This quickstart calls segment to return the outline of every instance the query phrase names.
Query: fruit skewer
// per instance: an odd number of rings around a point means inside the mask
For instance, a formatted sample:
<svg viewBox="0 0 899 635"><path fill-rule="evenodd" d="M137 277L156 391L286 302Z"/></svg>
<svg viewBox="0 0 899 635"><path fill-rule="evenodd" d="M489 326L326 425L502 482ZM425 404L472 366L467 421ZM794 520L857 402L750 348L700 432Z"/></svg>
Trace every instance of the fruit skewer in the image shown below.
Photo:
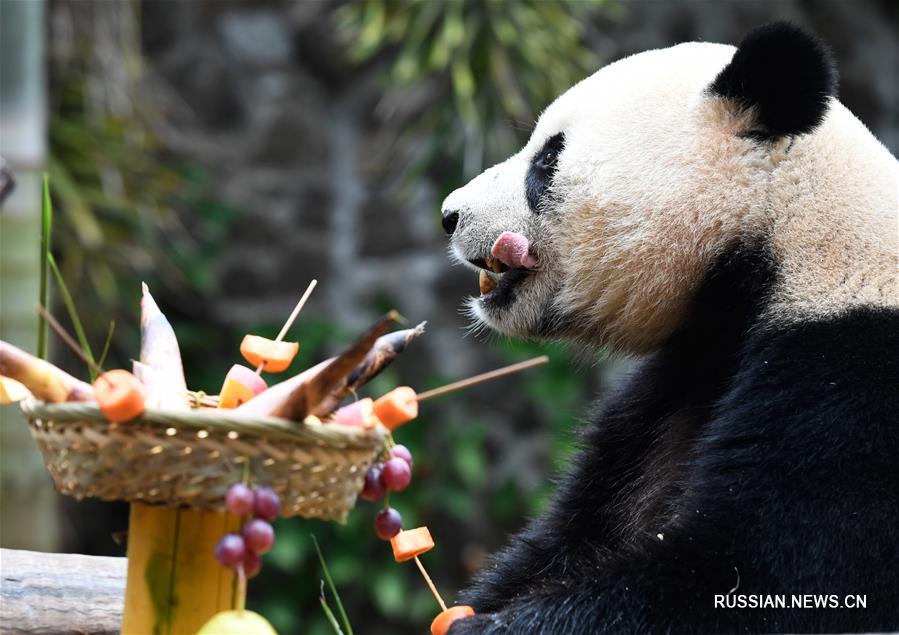
<svg viewBox="0 0 899 635"><path fill-rule="evenodd" d="M549 357L544 355L483 373L417 394L416 398L419 402L440 396L464 388L488 381L528 369L532 367L548 363Z"/></svg>
<svg viewBox="0 0 899 635"><path fill-rule="evenodd" d="M240 347L241 352L247 361L258 364L254 371L240 364L233 365L226 376L219 394L219 407L227 409L236 408L268 388L267 384L261 377L263 370L283 370L289 365L298 349L298 343L282 343L284 337L296 319L317 284L317 280L313 279L309 284L278 334L275 341L253 335L246 335ZM273 361L278 364L273 366Z"/></svg>
<svg viewBox="0 0 899 635"><path fill-rule="evenodd" d="M400 532L390 540L396 562L400 563L413 559L440 607L441 611L435 618L431 625L432 635L444 635L454 621L474 614L474 610L468 605L457 605L448 608L439 593L419 558L420 555L434 548L434 542L427 527L420 527Z"/></svg>
<svg viewBox="0 0 899 635"><path fill-rule="evenodd" d="M317 284L317 279L312 279L303 294L279 332L274 341L276 343L281 342L301 311ZM262 362L257 367L255 371L257 375L261 375L266 363Z"/></svg>
<svg viewBox="0 0 899 635"><path fill-rule="evenodd" d="M384 463L373 465L366 476L360 497L371 502L385 496L384 507L375 518L375 533L383 540L390 540L396 562L403 562L413 559L441 610L431 624L431 635L444 635L455 620L474 615L474 610L467 605L447 606L418 556L433 548L435 543L426 527L402 531L402 519L398 511L389 506L388 493L403 491L411 482L412 456L405 446L393 444L392 438L388 443L388 457ZM373 402L370 398L362 399L335 412L335 423L371 427L381 424L392 430L417 417L419 402L537 366L549 362L547 355L535 358L476 375L419 393L407 386L400 386Z"/></svg>
<svg viewBox="0 0 899 635"><path fill-rule="evenodd" d="M407 386L399 386L373 402L370 409L380 422L392 431L418 416L418 403L458 390L528 369L549 362L547 355L535 358L483 373L419 393ZM346 409L356 408L360 410L369 406L362 400L356 404L350 404ZM348 411L342 418L339 410L336 421L341 422L347 419Z"/></svg>
<svg viewBox="0 0 899 635"><path fill-rule="evenodd" d="M446 611L447 607L444 601L440 595L433 582L417 555L413 558L424 579L435 598L442 611Z"/></svg>
<svg viewBox="0 0 899 635"><path fill-rule="evenodd" d="M480 374L417 394L410 386L399 386L375 401L370 398L361 399L337 410L334 415L334 424L370 428L381 424L392 431L418 416L418 402L530 368L548 362L547 355L535 358ZM388 457L385 462L372 465L366 475L360 496L365 500L374 502L384 496L386 492L399 492L406 488L411 480L412 456L405 446L394 444L391 437L388 443ZM384 540L389 540L401 530L401 519L398 512L385 503L385 509L380 512L375 523L376 534Z"/></svg>

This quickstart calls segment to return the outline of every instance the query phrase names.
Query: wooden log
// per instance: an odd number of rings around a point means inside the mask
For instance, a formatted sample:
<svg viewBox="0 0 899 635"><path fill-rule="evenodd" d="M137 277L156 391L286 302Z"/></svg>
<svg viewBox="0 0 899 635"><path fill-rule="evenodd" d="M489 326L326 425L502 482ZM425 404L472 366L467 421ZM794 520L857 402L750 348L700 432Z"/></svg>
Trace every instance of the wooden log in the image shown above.
<svg viewBox="0 0 899 635"><path fill-rule="evenodd" d="M125 596L126 558L44 553L0 548L0 631L5 635L111 635L119 633Z"/></svg>
<svg viewBox="0 0 899 635"><path fill-rule="evenodd" d="M239 531L240 519L224 513L203 512L133 503L129 519L127 588L121 635L175 635L196 633L215 613L234 608L237 604L237 587L234 573L220 566L213 556L216 543L226 533Z"/></svg>

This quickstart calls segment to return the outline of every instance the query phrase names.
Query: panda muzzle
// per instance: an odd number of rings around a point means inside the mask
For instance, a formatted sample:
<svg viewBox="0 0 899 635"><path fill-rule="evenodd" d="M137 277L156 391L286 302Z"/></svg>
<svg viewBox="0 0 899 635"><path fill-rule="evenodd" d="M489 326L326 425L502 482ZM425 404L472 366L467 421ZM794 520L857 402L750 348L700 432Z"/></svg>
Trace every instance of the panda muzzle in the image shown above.
<svg viewBox="0 0 899 635"><path fill-rule="evenodd" d="M483 268L479 273L479 287L481 294L487 294L496 289L498 285L497 278L504 273L513 269L523 270L532 269L538 261L529 251L529 240L521 234L507 231L501 234L494 243L491 249L491 256L475 263Z"/></svg>

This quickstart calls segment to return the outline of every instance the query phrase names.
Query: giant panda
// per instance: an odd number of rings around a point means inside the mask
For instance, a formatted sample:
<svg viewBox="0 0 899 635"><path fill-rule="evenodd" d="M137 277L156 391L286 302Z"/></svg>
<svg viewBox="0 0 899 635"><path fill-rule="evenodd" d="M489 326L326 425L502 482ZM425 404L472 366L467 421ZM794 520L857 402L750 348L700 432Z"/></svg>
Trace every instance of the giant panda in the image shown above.
<svg viewBox="0 0 899 635"><path fill-rule="evenodd" d="M565 634L626 633L836 632L899 630L899 293L897 289L897 161L835 97L836 73L828 49L813 36L788 23L773 23L750 32L738 47L694 42L638 54L613 63L568 90L544 111L522 150L449 195L441 207L454 258L478 272L482 293L468 304L475 321L502 334L611 350L639 358L635 372L600 407L583 433L583 444L544 514L534 520L488 563L461 597L477 614L454 623L449 633Z"/></svg>

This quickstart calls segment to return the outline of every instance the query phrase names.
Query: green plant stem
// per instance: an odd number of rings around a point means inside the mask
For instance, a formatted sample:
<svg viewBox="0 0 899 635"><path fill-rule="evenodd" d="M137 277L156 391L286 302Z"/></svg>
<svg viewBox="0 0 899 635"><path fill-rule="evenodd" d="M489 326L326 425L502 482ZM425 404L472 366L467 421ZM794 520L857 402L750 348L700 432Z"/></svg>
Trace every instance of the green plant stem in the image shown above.
<svg viewBox="0 0 899 635"><path fill-rule="evenodd" d="M50 254L50 243L52 220L52 204L50 199L48 175L44 172L43 179L42 212L41 221L41 248L39 294L39 305L49 307L48 271ZM37 353L39 358L46 360L48 355L48 325L45 317L39 316Z"/></svg>
<svg viewBox="0 0 899 635"><path fill-rule="evenodd" d="M324 593L324 588L322 587L320 598L320 603L327 619L334 631L336 635L344 635L335 617L326 600Z"/></svg>
<svg viewBox="0 0 899 635"><path fill-rule="evenodd" d="M95 370L96 363L81 322L76 310L71 296L53 256L52 253L48 253L48 262L56 280L65 305L83 353L89 359L88 368L92 383L96 378L97 374Z"/></svg>
<svg viewBox="0 0 899 635"><path fill-rule="evenodd" d="M115 329L116 324L114 320L110 322L110 324L106 339L99 359L97 365L102 368L108 354L112 339Z"/></svg>
<svg viewBox="0 0 899 635"><path fill-rule="evenodd" d="M339 595L334 584L328 568L324 559L315 535L313 533L312 538L317 555L319 560L328 586L335 600L343 625L346 630L347 635L353 635L353 631L342 603ZM326 614L330 611L327 608Z"/></svg>

